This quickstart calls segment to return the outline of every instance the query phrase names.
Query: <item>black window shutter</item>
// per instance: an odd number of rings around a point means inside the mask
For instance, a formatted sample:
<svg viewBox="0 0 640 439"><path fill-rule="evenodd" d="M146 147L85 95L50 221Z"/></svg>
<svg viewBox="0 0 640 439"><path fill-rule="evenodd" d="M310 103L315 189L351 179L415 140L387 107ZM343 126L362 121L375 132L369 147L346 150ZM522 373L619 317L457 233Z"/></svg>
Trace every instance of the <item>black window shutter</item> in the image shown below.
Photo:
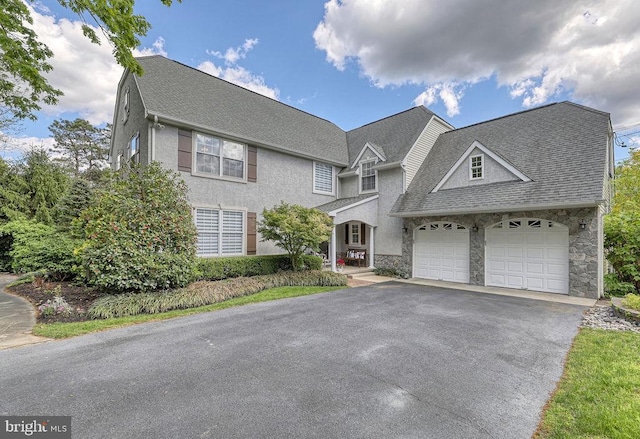
<svg viewBox="0 0 640 439"><path fill-rule="evenodd" d="M365 245L366 241L365 237L366 229L366 225L365 223L361 223L361 227L360 240L361 245Z"/></svg>
<svg viewBox="0 0 640 439"><path fill-rule="evenodd" d="M345 244L349 245L349 238L350 232L349 227L349 223L346 223L345 226Z"/></svg>

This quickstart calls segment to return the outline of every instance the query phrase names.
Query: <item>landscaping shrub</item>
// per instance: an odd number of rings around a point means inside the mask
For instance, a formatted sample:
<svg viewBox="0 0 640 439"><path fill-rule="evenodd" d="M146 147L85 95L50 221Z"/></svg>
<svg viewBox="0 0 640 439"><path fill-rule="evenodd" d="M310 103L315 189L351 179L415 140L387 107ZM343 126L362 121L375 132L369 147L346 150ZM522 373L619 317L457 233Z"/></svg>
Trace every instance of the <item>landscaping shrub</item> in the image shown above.
<svg viewBox="0 0 640 439"><path fill-rule="evenodd" d="M622 212L609 214L605 219L605 242L606 256L613 269L614 273L606 277L608 294L616 296L622 296L629 293L640 293L640 214Z"/></svg>
<svg viewBox="0 0 640 439"><path fill-rule="evenodd" d="M88 284L103 290L118 292L138 292L160 290L184 286L192 279L195 260L197 234L191 213L191 207L187 199L187 186L176 173L162 168L157 162L143 167L134 167L126 173L111 180L105 189L98 191L96 202L82 212L81 220L85 225L85 240L79 251L82 264L82 273Z"/></svg>
<svg viewBox="0 0 640 439"><path fill-rule="evenodd" d="M374 274L381 276L393 277L403 279L409 278L409 271L404 267L382 267L374 269Z"/></svg>
<svg viewBox="0 0 640 439"><path fill-rule="evenodd" d="M74 249L80 242L59 231L54 227L31 220L14 220L0 227L0 236L12 237L1 242L10 243L11 247L3 250L9 258L8 264L12 272L23 273L37 271L43 271L54 280L64 280L74 276L75 267L78 261L74 254Z"/></svg>
<svg viewBox="0 0 640 439"><path fill-rule="evenodd" d="M195 282L184 288L176 290L157 293L134 293L106 296L97 300L88 311L91 318L110 318L141 314L154 314L176 309L184 309L221 302L232 298L254 294L267 289L286 286L346 286L347 282L346 276L331 272L319 271L307 271L303 272L286 272L249 278L243 277L212 282L208 281Z"/></svg>
<svg viewBox="0 0 640 439"><path fill-rule="evenodd" d="M292 270L291 262L288 255L268 255L264 256L246 256L211 258L198 258L195 273L195 280L220 280L229 278L246 277L278 273L278 272ZM317 256L305 255L301 259L306 270L320 270L322 266L322 258Z"/></svg>
<svg viewBox="0 0 640 439"><path fill-rule="evenodd" d="M636 310L640 310L640 295L634 294L627 294L623 300L623 306Z"/></svg>

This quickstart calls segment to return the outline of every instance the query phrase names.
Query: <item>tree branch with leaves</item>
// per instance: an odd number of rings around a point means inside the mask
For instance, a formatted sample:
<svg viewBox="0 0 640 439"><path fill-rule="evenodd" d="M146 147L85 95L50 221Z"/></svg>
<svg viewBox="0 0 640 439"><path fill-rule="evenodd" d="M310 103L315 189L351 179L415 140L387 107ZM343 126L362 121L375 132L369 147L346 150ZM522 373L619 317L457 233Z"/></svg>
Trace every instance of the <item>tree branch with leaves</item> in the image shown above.
<svg viewBox="0 0 640 439"><path fill-rule="evenodd" d="M302 269L302 256L307 249L318 252L320 244L329 240L333 226L333 221L326 213L314 208L308 208L294 204L283 202L272 209L263 209L263 219L258 226L258 231L262 236L262 241L273 241L277 247L284 249L289 255L292 267L297 271Z"/></svg>

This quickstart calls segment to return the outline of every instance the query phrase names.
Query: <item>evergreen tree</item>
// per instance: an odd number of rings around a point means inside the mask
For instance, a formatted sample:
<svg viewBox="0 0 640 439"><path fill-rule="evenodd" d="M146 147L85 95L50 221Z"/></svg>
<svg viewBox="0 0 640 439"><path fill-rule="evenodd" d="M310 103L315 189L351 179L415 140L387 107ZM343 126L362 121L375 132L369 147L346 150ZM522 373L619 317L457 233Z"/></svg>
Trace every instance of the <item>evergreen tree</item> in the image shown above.
<svg viewBox="0 0 640 439"><path fill-rule="evenodd" d="M85 172L89 173L106 167L106 159L109 150L110 134L110 125L105 128L97 128L84 119L78 118L72 121L68 120L55 121L48 127L55 141L54 151L62 156L56 160L62 163L76 177Z"/></svg>

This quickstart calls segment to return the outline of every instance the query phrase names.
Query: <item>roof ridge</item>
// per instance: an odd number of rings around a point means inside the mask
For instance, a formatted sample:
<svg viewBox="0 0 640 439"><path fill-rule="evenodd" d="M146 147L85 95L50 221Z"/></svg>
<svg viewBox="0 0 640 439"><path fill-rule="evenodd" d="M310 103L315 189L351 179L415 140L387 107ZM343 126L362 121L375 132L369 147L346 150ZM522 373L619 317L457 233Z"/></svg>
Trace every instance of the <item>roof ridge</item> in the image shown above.
<svg viewBox="0 0 640 439"><path fill-rule="evenodd" d="M418 105L420 106L415 106L410 108L388 116L382 118L368 123L350 130L346 132L349 133L371 125L375 124L384 120L389 119L414 110L417 109L421 109L431 115L435 115L436 114L422 105Z"/></svg>
<svg viewBox="0 0 640 439"><path fill-rule="evenodd" d="M218 80L256 95L262 98L271 100L277 103L287 107L331 124L340 130L346 135L346 131L333 122L327 119L318 116L283 102L269 97L239 85L213 75L191 66L182 62L171 59L159 54L137 57L135 59L161 58L167 61L172 62L214 79Z"/></svg>
<svg viewBox="0 0 640 439"><path fill-rule="evenodd" d="M553 102L548 104L516 112L486 120L478 122L462 127L454 129L442 134L445 134L463 130L469 128L484 124L489 122L493 122L499 120L526 113L538 110L560 104L559 102Z"/></svg>

